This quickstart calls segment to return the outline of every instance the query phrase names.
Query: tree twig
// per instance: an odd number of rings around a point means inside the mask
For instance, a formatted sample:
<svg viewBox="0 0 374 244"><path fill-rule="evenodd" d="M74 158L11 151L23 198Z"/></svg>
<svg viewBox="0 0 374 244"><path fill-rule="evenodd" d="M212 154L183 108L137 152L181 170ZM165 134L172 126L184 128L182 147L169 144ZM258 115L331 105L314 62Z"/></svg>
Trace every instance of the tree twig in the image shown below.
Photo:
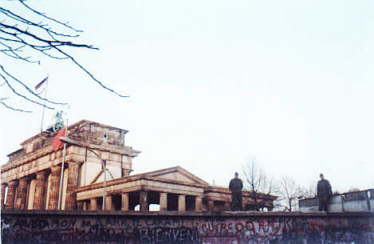
<svg viewBox="0 0 374 244"><path fill-rule="evenodd" d="M44 98L32 91L32 89L30 88L21 81L13 76L5 70L3 66L1 65L0 64L0 69L7 75L24 87L28 92L42 100L48 102L52 104L59 105L67 105L67 103L65 103L55 102L48 99Z"/></svg>
<svg viewBox="0 0 374 244"><path fill-rule="evenodd" d="M19 96L28 101L38 105L49 109L54 110L54 108L48 106L33 100L19 93L11 86L6 77L4 77L0 72L0 75L11 90L12 92L18 96Z"/></svg>
<svg viewBox="0 0 374 244"><path fill-rule="evenodd" d="M1 101L0 102L1 104L7 108L12 110L14 111L28 113L32 113L32 111L19 109L15 108L12 107L8 105Z"/></svg>
<svg viewBox="0 0 374 244"><path fill-rule="evenodd" d="M78 48L82 48L98 50L99 49L91 45L76 43L72 39L78 37L81 30L76 29L66 22L63 22L49 16L35 9L23 0L18 0L19 3L28 10L28 12L40 17L41 21L34 17L30 18L24 14L20 14L4 8L0 6L0 14L6 18L0 20L0 43L4 48L0 48L0 53L15 59L25 61L29 63L41 63L35 57L35 51L43 54L50 58L61 60L68 59L86 73L94 82L98 83L100 87L120 97L124 98L129 97L120 93L110 88L98 79L70 54L64 47ZM37 98L52 104L61 105L65 105L65 103L58 103L41 97L23 82L5 70L4 66L0 65L3 74L0 73L2 78L14 94L40 106L44 106L49 109L53 109L52 107L44 105L20 93L11 85L10 81L16 81L30 93ZM49 25L51 23L62 26L65 30L61 32L56 30Z"/></svg>

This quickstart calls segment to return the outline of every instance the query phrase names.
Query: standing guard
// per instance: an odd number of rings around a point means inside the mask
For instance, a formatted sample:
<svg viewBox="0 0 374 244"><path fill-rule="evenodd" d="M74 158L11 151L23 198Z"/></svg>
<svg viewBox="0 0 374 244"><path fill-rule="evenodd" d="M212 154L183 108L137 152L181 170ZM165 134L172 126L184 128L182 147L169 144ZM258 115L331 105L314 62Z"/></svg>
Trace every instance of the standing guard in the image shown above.
<svg viewBox="0 0 374 244"><path fill-rule="evenodd" d="M331 185L330 184L328 180L324 179L324 176L321 172L320 177L321 180L318 181L317 188L317 195L319 202L319 211L326 211L327 213L327 208L329 200L332 195Z"/></svg>
<svg viewBox="0 0 374 244"><path fill-rule="evenodd" d="M239 173L235 172L235 178L232 179L229 184L229 189L231 190L232 194L232 201L230 207L232 211L241 211L242 209L242 192L243 184L241 179L239 177L238 179L238 174Z"/></svg>

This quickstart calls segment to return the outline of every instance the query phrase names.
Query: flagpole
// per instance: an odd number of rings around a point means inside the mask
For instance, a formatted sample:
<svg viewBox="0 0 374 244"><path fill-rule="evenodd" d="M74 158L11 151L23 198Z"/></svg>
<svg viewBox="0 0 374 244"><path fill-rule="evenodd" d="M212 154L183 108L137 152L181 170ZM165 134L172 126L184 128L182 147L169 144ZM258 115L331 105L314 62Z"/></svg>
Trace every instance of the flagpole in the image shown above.
<svg viewBox="0 0 374 244"><path fill-rule="evenodd" d="M44 115L45 111L45 106L46 100L44 100L43 104L42 116L41 123L41 132L43 132ZM47 93L49 80L48 81L49 75L48 73L47 75L47 80L46 84L47 82L46 86L45 95L44 99L48 98L47 97Z"/></svg>
<svg viewBox="0 0 374 244"><path fill-rule="evenodd" d="M62 189L64 174L64 168L66 152L66 143L64 143L63 152L63 159L61 168L60 181L59 189L58 206L58 210L61 210L61 205L62 193ZM67 122L66 124L65 135L63 136L67 137L68 131L68 119L66 120Z"/></svg>

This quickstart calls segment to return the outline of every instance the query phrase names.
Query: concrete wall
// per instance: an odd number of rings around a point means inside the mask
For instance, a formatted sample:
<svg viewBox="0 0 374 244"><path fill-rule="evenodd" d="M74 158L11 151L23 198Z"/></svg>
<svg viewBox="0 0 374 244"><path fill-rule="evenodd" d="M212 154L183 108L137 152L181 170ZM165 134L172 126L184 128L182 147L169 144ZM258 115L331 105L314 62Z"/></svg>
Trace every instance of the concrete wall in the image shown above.
<svg viewBox="0 0 374 244"><path fill-rule="evenodd" d="M374 213L338 213L334 214L316 213L286 213L282 212L274 213L242 212L217 212L199 213L193 212L182 214L175 213L115 212L74 212L42 211L14 211L7 210L1 215L2 243L150 243L248 243L365 243L374 243Z"/></svg>
<svg viewBox="0 0 374 244"><path fill-rule="evenodd" d="M345 193L337 195L332 196L329 201L328 208L328 212L370 212L374 213L374 189L370 189L368 190ZM311 212L318 211L318 198L311 198L309 199L304 199L299 201L299 210L302 212Z"/></svg>

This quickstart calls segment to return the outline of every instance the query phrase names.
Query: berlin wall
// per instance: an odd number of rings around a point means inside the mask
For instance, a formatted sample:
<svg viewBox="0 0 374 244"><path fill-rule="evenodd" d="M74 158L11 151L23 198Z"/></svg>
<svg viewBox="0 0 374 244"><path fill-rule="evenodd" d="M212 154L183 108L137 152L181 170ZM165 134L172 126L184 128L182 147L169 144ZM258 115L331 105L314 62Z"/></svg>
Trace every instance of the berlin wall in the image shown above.
<svg viewBox="0 0 374 244"><path fill-rule="evenodd" d="M374 189L369 189L367 190L337 194L333 195L329 200L328 209L329 212L374 212ZM313 212L318 211L318 198L309 198L305 199L299 200L299 207L300 211L305 212Z"/></svg>
<svg viewBox="0 0 374 244"><path fill-rule="evenodd" d="M203 213L191 212L182 213L122 212L118 211L101 212L33 211L26 211L6 210L1 213L1 233L2 243L109 243L113 244L126 243L184 243L188 244L199 243L205 244L226 243L347 243L374 243L374 213L297 213L270 212L266 213L246 212L209 212Z"/></svg>

